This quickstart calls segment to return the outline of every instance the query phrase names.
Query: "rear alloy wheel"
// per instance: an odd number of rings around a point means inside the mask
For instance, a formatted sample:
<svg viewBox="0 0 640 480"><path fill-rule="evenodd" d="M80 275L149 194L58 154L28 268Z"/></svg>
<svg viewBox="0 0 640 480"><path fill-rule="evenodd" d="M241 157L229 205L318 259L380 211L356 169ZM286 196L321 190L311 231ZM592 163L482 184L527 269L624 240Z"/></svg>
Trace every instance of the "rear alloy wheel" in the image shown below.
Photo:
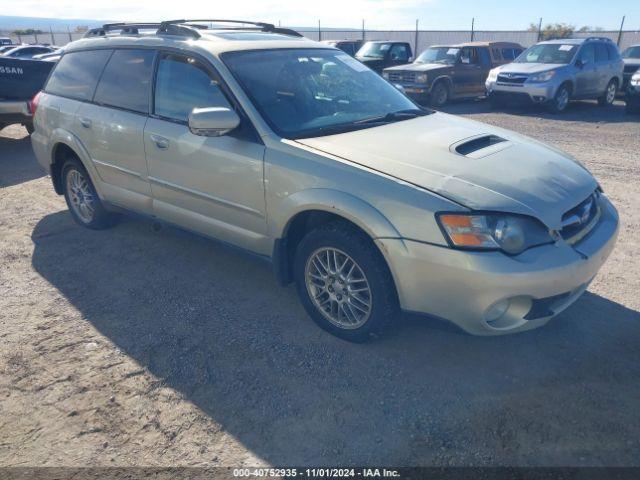
<svg viewBox="0 0 640 480"><path fill-rule="evenodd" d="M394 283L383 257L369 238L362 232L343 222L332 222L323 225L307 234L300 243L296 251L294 266L294 273L299 296L306 311L319 326L333 334L348 341L361 342L370 338L371 334L378 333L385 329L397 314L398 304Z"/></svg>
<svg viewBox="0 0 640 480"><path fill-rule="evenodd" d="M570 101L571 94L569 89L566 85L562 85L558 90L554 98L550 103L550 109L555 113L561 113L565 111Z"/></svg>
<svg viewBox="0 0 640 480"><path fill-rule="evenodd" d="M65 164L63 170L63 176L64 194L67 205L74 220L79 224L87 228L99 230L112 226L115 215L105 210L87 172L80 162L76 159L70 159Z"/></svg>
<svg viewBox="0 0 640 480"><path fill-rule="evenodd" d="M438 81L435 85L431 91L430 96L431 103L433 106L440 107L444 106L449 100L449 88L447 84L443 81Z"/></svg>
<svg viewBox="0 0 640 480"><path fill-rule="evenodd" d="M614 103L617 92L617 83L615 80L611 80L608 84L606 90L602 96L598 98L598 106L609 106Z"/></svg>

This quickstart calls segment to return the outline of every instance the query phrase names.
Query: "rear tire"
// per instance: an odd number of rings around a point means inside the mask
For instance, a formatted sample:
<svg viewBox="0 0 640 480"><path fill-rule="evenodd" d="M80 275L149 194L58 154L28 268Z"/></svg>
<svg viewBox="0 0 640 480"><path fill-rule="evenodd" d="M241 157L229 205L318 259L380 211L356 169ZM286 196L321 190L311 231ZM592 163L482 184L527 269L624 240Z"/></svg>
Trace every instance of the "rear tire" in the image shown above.
<svg viewBox="0 0 640 480"><path fill-rule="evenodd" d="M62 183L64 191L64 196L73 219L80 225L87 228L97 230L106 229L114 224L115 214L108 212L103 206L88 174L86 170L79 160L75 158L70 158L65 162L62 172Z"/></svg>
<svg viewBox="0 0 640 480"><path fill-rule="evenodd" d="M353 342L363 342L369 340L372 334L379 334L388 327L399 311L396 289L390 272L382 255L367 235L344 222L337 221L325 224L310 232L302 239L296 250L294 262L294 276L301 301L309 316L323 329L345 340Z"/></svg>
<svg viewBox="0 0 640 480"><path fill-rule="evenodd" d="M449 101L450 91L448 84L444 81L440 80L435 84L430 93L430 102L432 106L437 107L442 107Z"/></svg>
<svg viewBox="0 0 640 480"><path fill-rule="evenodd" d="M565 84L560 86L553 100L549 104L549 109L554 113L563 113L568 106L571 99L571 92L568 86Z"/></svg>
<svg viewBox="0 0 640 480"><path fill-rule="evenodd" d="M611 79L608 84L603 95L597 99L599 106L604 107L609 106L613 104L615 100L617 92L617 82L615 79Z"/></svg>

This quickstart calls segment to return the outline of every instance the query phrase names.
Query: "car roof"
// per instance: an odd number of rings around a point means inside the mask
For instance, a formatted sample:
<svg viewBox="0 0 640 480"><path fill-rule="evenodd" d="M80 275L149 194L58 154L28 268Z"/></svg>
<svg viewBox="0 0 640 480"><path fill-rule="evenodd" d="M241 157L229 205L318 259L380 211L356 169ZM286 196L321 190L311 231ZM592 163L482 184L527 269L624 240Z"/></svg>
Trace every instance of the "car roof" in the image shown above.
<svg viewBox="0 0 640 480"><path fill-rule="evenodd" d="M588 41L600 41L614 43L611 39L604 37L588 37L584 38L575 38L555 39L538 42L541 44L566 44L579 45Z"/></svg>
<svg viewBox="0 0 640 480"><path fill-rule="evenodd" d="M406 44L410 43L405 41L391 40L368 40L364 42L367 43L382 43L380 44L387 43L398 43Z"/></svg>
<svg viewBox="0 0 640 480"><path fill-rule="evenodd" d="M77 50L97 48L134 46L153 47L173 47L187 50L191 49L204 50L215 55L219 55L226 52L234 51L268 49L307 48L333 48L327 45L302 37L297 37L284 34L256 31L218 30L204 30L199 32L201 37L196 39L186 36L154 34L111 35L88 37L66 44L65 53Z"/></svg>
<svg viewBox="0 0 640 480"><path fill-rule="evenodd" d="M431 45L430 47L440 48L444 48L448 47L453 48L459 48L472 46L481 47L497 47L520 48L525 48L519 44L514 42L494 41L476 41L474 42L467 42L456 44L449 44Z"/></svg>

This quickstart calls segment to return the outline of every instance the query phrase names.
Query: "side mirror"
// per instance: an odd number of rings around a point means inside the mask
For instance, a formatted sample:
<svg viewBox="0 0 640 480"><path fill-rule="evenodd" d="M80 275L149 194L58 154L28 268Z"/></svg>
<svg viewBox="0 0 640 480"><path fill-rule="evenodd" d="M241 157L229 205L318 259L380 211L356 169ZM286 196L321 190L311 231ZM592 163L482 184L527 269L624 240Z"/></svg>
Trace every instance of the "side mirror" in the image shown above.
<svg viewBox="0 0 640 480"><path fill-rule="evenodd" d="M587 64L585 63L588 63L581 59L577 59L575 64L577 68L583 69L582 68Z"/></svg>
<svg viewBox="0 0 640 480"><path fill-rule="evenodd" d="M208 108L194 108L188 118L188 125L191 132L195 135L213 137L222 136L238 127L240 123L240 118L236 112L227 108L221 107L212 107Z"/></svg>

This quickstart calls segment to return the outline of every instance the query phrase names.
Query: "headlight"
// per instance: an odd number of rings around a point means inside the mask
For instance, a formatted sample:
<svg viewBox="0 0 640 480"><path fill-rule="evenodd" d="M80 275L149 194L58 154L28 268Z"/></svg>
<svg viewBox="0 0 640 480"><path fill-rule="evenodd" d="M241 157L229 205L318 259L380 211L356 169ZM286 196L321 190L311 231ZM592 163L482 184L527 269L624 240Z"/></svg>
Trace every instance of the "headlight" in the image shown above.
<svg viewBox="0 0 640 480"><path fill-rule="evenodd" d="M452 247L466 249L501 250L510 255L518 254L531 247L554 242L548 230L537 220L531 217L496 213L484 214L444 213L436 215L441 227Z"/></svg>
<svg viewBox="0 0 640 480"><path fill-rule="evenodd" d="M488 73L487 81L493 82L497 80L499 69L497 68L490 70L489 75Z"/></svg>
<svg viewBox="0 0 640 480"><path fill-rule="evenodd" d="M385 71L382 73L382 77L387 80L389 79L389 73Z"/></svg>
<svg viewBox="0 0 640 480"><path fill-rule="evenodd" d="M640 73L637 73L633 75L630 80L630 84L634 86L640 86Z"/></svg>
<svg viewBox="0 0 640 480"><path fill-rule="evenodd" d="M428 79L428 77L426 73L416 74L415 79L416 83L426 83Z"/></svg>
<svg viewBox="0 0 640 480"><path fill-rule="evenodd" d="M532 75L529 77L529 81L532 82L537 83L541 83L546 82L550 80L555 76L556 72L557 71L551 70L549 71L548 71Z"/></svg>

